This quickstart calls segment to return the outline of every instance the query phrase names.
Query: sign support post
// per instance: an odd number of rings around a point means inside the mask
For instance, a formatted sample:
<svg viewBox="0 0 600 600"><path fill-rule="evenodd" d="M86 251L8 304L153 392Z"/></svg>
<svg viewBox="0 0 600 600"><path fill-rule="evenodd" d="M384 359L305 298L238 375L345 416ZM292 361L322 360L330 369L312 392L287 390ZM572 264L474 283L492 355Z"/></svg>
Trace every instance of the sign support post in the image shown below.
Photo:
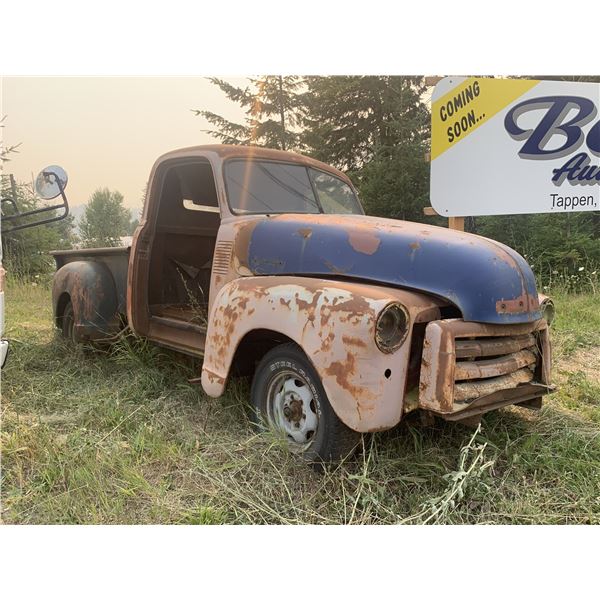
<svg viewBox="0 0 600 600"><path fill-rule="evenodd" d="M464 231L465 216L452 216L448 218L448 228L460 231ZM433 207L429 206L423 208L424 215L429 216L435 216L439 214L435 210Z"/></svg>

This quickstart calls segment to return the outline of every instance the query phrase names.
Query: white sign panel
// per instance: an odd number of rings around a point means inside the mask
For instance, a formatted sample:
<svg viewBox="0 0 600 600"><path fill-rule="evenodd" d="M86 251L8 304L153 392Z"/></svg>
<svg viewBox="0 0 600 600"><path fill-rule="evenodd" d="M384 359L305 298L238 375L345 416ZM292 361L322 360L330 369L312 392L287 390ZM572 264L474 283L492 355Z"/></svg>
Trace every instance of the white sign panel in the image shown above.
<svg viewBox="0 0 600 600"><path fill-rule="evenodd" d="M558 213L600 210L600 88L599 84L509 79L447 77L438 83L432 97L431 203L442 216L466 216L535 213Z"/></svg>

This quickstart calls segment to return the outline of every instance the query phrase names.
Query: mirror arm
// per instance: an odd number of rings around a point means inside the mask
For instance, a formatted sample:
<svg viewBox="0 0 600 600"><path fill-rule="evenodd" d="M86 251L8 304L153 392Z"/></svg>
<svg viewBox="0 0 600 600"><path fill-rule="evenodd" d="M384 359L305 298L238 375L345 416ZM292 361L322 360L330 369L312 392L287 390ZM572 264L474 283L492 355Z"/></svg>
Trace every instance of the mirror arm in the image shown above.
<svg viewBox="0 0 600 600"><path fill-rule="evenodd" d="M2 222L10 222L14 220L58 209L65 208L64 213L58 216L29 223L14 226L6 229L2 227L2 233L7 233L39 225L55 222L66 218L69 214L69 208L68 203L61 180L52 172L44 172L44 175L53 175L58 186L63 203L49 207L37 209L23 213L19 213L14 215L2 216ZM2 199L3 202L10 202L17 209L14 199ZM11 185L13 188L13 198L15 195L14 180L11 175Z"/></svg>

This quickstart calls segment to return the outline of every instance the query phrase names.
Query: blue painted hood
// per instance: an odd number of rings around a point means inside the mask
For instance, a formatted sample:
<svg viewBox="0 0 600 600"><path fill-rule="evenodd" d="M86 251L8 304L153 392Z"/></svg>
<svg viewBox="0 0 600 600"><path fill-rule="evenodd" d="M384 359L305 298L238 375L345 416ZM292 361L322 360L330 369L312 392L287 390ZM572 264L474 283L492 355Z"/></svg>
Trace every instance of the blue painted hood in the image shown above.
<svg viewBox="0 0 600 600"><path fill-rule="evenodd" d="M534 276L527 262L517 253L503 244L479 236L423 224L357 215L294 215L271 216L249 220L246 231L240 236L245 227L238 229L237 256L247 256L246 265L254 275L298 275L353 278L433 294L449 301L459 308L465 320L487 323L525 323L541 318ZM241 239L246 248L239 248Z"/></svg>

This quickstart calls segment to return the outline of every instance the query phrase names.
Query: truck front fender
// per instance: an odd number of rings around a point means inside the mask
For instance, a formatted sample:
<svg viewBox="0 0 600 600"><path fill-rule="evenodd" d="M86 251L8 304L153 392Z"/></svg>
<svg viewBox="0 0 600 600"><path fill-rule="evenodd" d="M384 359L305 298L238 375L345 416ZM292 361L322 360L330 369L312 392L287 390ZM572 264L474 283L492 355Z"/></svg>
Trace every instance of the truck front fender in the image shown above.
<svg viewBox="0 0 600 600"><path fill-rule="evenodd" d="M439 303L426 296L408 291L368 285L304 277L257 277L241 278L227 284L218 293L211 309L202 375L202 385L207 394L216 397L223 393L235 353L244 336L253 331L266 329L286 336L300 346L319 374L333 410L346 425L355 430L363 432L387 429L398 423L402 415L413 323L439 318ZM381 310L393 301L400 301L406 308L410 317L409 332L402 346L392 354L381 352L375 342L376 319Z"/></svg>
<svg viewBox="0 0 600 600"><path fill-rule="evenodd" d="M67 295L73 306L76 336L80 339L99 339L115 333L118 329L118 304L116 286L112 275L107 266L102 263L93 261L74 261L63 265L54 275L52 294L53 307L55 322L59 324Z"/></svg>

